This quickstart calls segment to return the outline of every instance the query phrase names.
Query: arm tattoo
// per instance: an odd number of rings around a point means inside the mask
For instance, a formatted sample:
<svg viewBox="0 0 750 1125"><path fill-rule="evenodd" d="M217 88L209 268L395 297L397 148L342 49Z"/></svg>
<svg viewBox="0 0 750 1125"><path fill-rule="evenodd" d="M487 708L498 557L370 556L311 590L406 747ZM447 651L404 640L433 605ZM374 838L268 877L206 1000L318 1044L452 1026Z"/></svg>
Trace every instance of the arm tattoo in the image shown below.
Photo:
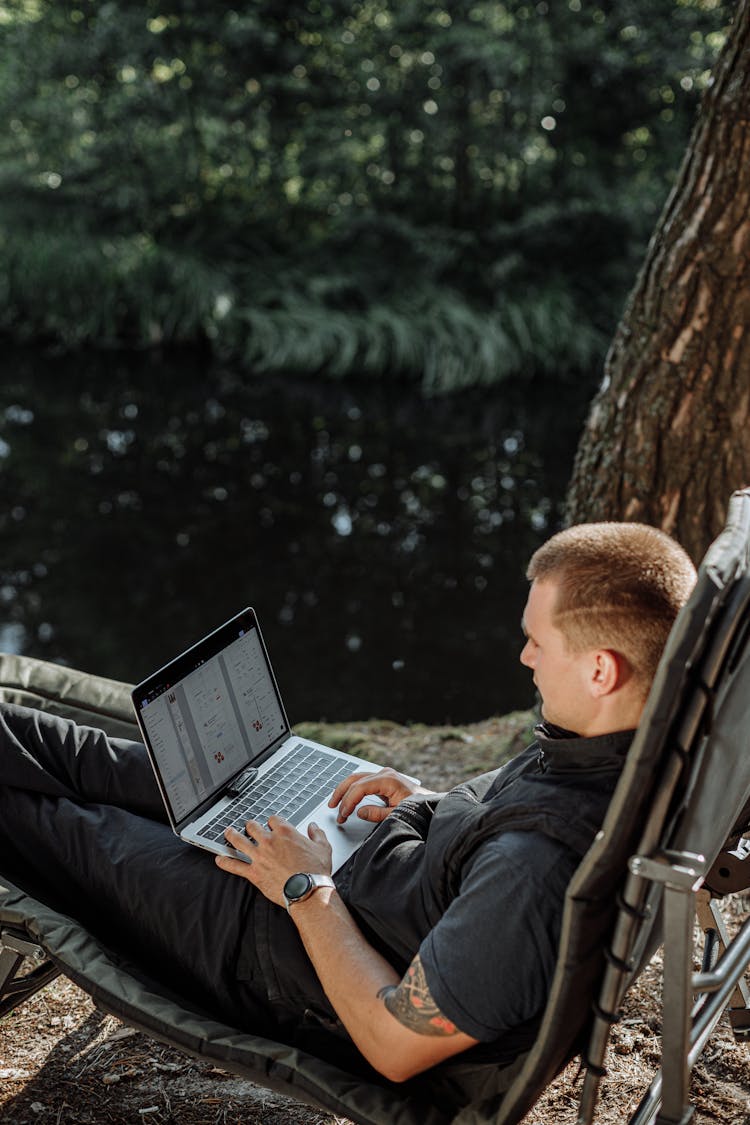
<svg viewBox="0 0 750 1125"><path fill-rule="evenodd" d="M388 1011L403 1025L416 1033L429 1036L451 1036L458 1033L458 1028L440 1011L430 993L420 959L417 954L409 967L401 983L384 987L378 993Z"/></svg>

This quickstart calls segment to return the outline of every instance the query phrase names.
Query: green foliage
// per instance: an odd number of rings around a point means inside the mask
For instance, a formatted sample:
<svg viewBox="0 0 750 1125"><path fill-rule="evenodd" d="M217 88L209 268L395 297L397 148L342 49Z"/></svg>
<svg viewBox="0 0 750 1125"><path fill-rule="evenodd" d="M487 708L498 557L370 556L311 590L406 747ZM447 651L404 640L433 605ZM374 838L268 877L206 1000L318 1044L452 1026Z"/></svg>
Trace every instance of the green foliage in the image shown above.
<svg viewBox="0 0 750 1125"><path fill-rule="evenodd" d="M74 231L30 231L18 236L6 232L0 244L4 269L0 327L24 339L53 338L71 347L86 344L115 345L125 343L141 346L165 341L178 344L203 336L215 313L220 291L227 287L218 274L198 259L158 247L143 234L95 240Z"/></svg>
<svg viewBox="0 0 750 1125"><path fill-rule="evenodd" d="M601 351L604 341L593 329L576 334L577 318L569 295L562 290L557 293L527 293L524 299L490 312L478 312L458 293L443 290L425 293L418 302L403 301L400 306L373 305L361 312L321 311L320 305L299 299L288 301L284 309L243 309L238 318L248 329L243 358L253 370L304 374L322 372L338 378L354 372L364 376L421 377L424 390L432 394L474 385L491 384L507 376L538 371L557 374L586 369Z"/></svg>
<svg viewBox="0 0 750 1125"><path fill-rule="evenodd" d="M460 292L434 287L387 303L366 301L363 308L352 308L351 275L306 278L304 287L282 286L274 293L256 293L257 304L234 303L226 277L207 268L199 259L145 244L144 235L96 242L69 231L52 236L36 232L19 239L6 235L3 242L4 288L0 327L24 339L55 339L67 346L170 343L177 344L208 337L218 352L229 358L241 357L247 368L258 373L326 374L337 379L350 375L417 379L427 393L440 393L534 371L560 375L589 368L606 342L602 333L588 325L565 288L528 289L495 309L476 310Z"/></svg>
<svg viewBox="0 0 750 1125"><path fill-rule="evenodd" d="M255 0L241 9L189 0L128 4L120 0L4 0L0 49L0 289L6 298L0 325L25 336L50 335L71 346L84 340L146 345L153 341L201 339L257 369L409 376L435 391L526 373L596 366L688 138L699 94L722 39L728 7L717 0L621 0L616 6L579 0L557 3L395 0Z"/></svg>

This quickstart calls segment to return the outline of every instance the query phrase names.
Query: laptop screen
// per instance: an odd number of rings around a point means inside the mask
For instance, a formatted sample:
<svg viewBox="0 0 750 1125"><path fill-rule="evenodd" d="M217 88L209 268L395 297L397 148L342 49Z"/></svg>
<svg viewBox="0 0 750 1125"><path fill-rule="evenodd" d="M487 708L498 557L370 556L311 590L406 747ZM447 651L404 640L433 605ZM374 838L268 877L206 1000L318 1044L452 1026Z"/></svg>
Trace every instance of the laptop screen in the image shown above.
<svg viewBox="0 0 750 1125"><path fill-rule="evenodd" d="M203 804L207 806L224 785L288 734L290 730L254 613L248 608L135 688L132 696L160 784L175 824L191 817Z"/></svg>

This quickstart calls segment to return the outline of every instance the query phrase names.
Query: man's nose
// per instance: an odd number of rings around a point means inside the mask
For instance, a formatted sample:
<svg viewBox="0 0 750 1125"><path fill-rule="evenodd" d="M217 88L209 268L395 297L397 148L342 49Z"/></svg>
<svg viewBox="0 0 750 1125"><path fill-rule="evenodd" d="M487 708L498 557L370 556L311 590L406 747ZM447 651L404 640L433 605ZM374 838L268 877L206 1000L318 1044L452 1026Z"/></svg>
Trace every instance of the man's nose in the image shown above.
<svg viewBox="0 0 750 1125"><path fill-rule="evenodd" d="M533 667L532 647L530 641L527 640L521 651L519 658L521 663L525 666L531 668Z"/></svg>

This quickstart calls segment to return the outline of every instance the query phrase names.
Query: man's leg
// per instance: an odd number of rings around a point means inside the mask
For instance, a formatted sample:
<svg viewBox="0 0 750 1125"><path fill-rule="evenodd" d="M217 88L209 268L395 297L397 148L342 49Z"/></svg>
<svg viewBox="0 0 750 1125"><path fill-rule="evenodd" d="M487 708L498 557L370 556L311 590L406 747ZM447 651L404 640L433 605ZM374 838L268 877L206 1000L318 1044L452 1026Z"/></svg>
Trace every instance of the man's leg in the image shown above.
<svg viewBox="0 0 750 1125"><path fill-rule="evenodd" d="M107 738L100 733L25 708L0 707L0 873L77 918L97 936L143 968L147 974L209 1010L246 1028L257 1027L265 1012L261 1001L254 1011L252 995L238 1001L235 974L240 941L251 919L255 891L246 881L228 877L215 866L212 856L179 841L162 819L163 807L142 745Z"/></svg>
<svg viewBox="0 0 750 1125"><path fill-rule="evenodd" d="M166 820L163 804L145 749L141 743L107 737L103 731L18 705L0 703L0 784L53 796L63 796L120 806L161 821Z"/></svg>

